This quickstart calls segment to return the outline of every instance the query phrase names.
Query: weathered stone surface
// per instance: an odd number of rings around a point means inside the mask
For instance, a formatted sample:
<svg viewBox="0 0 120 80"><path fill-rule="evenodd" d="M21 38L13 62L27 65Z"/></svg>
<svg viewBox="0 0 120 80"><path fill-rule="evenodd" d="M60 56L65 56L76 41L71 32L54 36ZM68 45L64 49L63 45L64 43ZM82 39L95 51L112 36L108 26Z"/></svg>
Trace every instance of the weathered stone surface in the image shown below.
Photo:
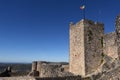
<svg viewBox="0 0 120 80"><path fill-rule="evenodd" d="M116 65L114 59L109 56L108 56L104 54L104 59L103 57L104 62L102 66L102 68L101 72L105 72L110 70L114 68L115 68Z"/></svg>
<svg viewBox="0 0 120 80"><path fill-rule="evenodd" d="M39 71L35 71L35 70L31 72L30 72L28 76L32 76L37 77L39 76Z"/></svg>
<svg viewBox="0 0 120 80"><path fill-rule="evenodd" d="M102 57L103 51L103 35L104 31L103 27L104 25L100 23L95 23L91 21L85 21L84 35L85 37L84 36L85 40L85 54L84 52L85 58L85 71L86 75L92 74L98 70L99 66L101 66L101 65L103 62L103 55Z"/></svg>
<svg viewBox="0 0 120 80"><path fill-rule="evenodd" d="M42 65L42 66L40 74L40 77L58 77L58 74L60 66L56 65L53 65L46 64Z"/></svg>
<svg viewBox="0 0 120 80"><path fill-rule="evenodd" d="M84 27L83 20L81 21L75 25L71 24L73 25L70 25L70 54L69 57L70 57L69 61L70 59L69 63L70 65L69 66L70 72L71 72L77 75L85 75L85 70L84 65L85 67L84 58L84 53L83 55L84 51Z"/></svg>
<svg viewBox="0 0 120 80"><path fill-rule="evenodd" d="M120 67L116 67L118 68L112 70L108 72L103 74L104 75L100 76L102 77L96 80L119 80L120 78Z"/></svg>
<svg viewBox="0 0 120 80"><path fill-rule="evenodd" d="M118 53L116 41L116 33L114 32L110 32L112 33L108 33L104 35L104 54L105 54L115 59L116 58L118 58Z"/></svg>
<svg viewBox="0 0 120 80"><path fill-rule="evenodd" d="M35 62L35 61L31 64L33 64L32 67L35 67L31 69L33 70L29 73L29 76L40 77L62 77L69 76L73 76L73 74L69 72L68 73L69 69L68 63L59 63L51 62L39 61ZM34 68L36 70L33 71ZM37 62L37 66L36 64Z"/></svg>

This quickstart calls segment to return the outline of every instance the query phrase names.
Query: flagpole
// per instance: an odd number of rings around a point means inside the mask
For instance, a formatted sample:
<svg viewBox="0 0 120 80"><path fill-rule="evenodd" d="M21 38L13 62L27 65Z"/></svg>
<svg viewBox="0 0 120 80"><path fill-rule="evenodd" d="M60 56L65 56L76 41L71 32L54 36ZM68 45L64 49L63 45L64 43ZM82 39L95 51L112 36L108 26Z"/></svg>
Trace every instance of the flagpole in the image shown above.
<svg viewBox="0 0 120 80"><path fill-rule="evenodd" d="M83 18L84 20L85 18L85 5L84 5L79 8L82 10Z"/></svg>
<svg viewBox="0 0 120 80"><path fill-rule="evenodd" d="M86 18L86 8L85 6L84 13L84 21ZM86 7L86 0L84 0L84 4Z"/></svg>
<svg viewBox="0 0 120 80"><path fill-rule="evenodd" d="M86 10L85 12L86 5L86 1L84 0L84 4L83 2L84 6L83 4L80 8L82 10L83 16L84 21L86 18Z"/></svg>
<svg viewBox="0 0 120 80"><path fill-rule="evenodd" d="M83 9L83 19L85 20L86 19L85 14L85 9Z"/></svg>

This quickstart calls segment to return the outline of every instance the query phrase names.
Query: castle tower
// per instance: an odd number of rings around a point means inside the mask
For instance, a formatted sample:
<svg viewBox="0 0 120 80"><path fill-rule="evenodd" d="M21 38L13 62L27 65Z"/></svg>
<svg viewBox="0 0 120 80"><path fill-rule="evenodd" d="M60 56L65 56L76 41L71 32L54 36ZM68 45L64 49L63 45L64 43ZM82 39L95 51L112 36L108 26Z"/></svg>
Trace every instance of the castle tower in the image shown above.
<svg viewBox="0 0 120 80"><path fill-rule="evenodd" d="M120 15L118 15L116 19L116 40L118 52L118 56L120 60Z"/></svg>
<svg viewBox="0 0 120 80"><path fill-rule="evenodd" d="M100 23L94 23L93 21L87 20L81 20L81 21L75 24L71 23L70 26L70 54L69 58L70 56L69 63L70 63L69 66L69 71L75 74L76 75L80 75L84 76L94 73L99 67L103 62L103 37L104 31L103 27L104 25Z"/></svg>
<svg viewBox="0 0 120 80"><path fill-rule="evenodd" d="M32 62L32 71L36 71L37 69L37 61L33 61L35 62Z"/></svg>

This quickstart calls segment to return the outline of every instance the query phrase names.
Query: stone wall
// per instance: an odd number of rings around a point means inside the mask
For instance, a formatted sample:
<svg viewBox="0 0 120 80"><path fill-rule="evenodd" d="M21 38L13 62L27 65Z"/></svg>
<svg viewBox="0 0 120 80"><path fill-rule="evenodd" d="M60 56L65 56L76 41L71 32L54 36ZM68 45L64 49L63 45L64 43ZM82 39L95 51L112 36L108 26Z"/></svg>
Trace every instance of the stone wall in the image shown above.
<svg viewBox="0 0 120 80"><path fill-rule="evenodd" d="M41 66L40 77L58 77L59 76L58 73L61 72L61 65L54 65L44 64Z"/></svg>
<svg viewBox="0 0 120 80"><path fill-rule="evenodd" d="M84 52L85 51L84 44L84 26L83 21L85 20L82 20L76 24L71 23L70 26L70 36L69 34L70 38L70 48L69 63L69 71L76 75L85 75L85 59L84 61L85 57Z"/></svg>
<svg viewBox="0 0 120 80"><path fill-rule="evenodd" d="M28 75L36 77L60 77L72 75L72 74L68 72L69 67L68 64L56 63L52 62L38 61L34 61L32 64L32 72Z"/></svg>
<svg viewBox="0 0 120 80"><path fill-rule="evenodd" d="M116 33L114 32L110 32L112 33L105 34L104 37L104 54L108 55L109 56L114 59L117 58L118 58L118 54L116 40Z"/></svg>
<svg viewBox="0 0 120 80"><path fill-rule="evenodd" d="M103 62L103 41L104 27L103 29L104 25L101 23L97 23L96 21L96 23L92 21L88 20L87 20L83 23L85 24L84 31L85 35L84 33L85 43L85 54L84 52L85 58L85 71L86 75L89 75L97 71L98 71L99 68Z"/></svg>
<svg viewBox="0 0 120 80"><path fill-rule="evenodd" d="M120 80L120 64L119 67L118 67L114 69L114 68L111 70L107 72L102 74L100 78L96 79L99 80Z"/></svg>
<svg viewBox="0 0 120 80"><path fill-rule="evenodd" d="M116 31L114 32L108 33L104 35L104 44L105 42L104 49L104 53L109 56L113 58L114 59L118 58L118 56L120 60L120 15L118 15L116 19Z"/></svg>

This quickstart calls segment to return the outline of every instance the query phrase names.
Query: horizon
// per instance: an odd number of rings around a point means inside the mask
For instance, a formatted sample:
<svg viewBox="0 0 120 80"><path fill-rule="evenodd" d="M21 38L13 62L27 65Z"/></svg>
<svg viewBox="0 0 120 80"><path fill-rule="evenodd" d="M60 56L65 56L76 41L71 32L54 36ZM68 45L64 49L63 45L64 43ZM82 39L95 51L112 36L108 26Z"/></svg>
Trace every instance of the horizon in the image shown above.
<svg viewBox="0 0 120 80"><path fill-rule="evenodd" d="M80 6L84 5L84 1L82 0L75 0L77 1L71 0L62 1L60 0L59 1L53 0L1 0L0 3L0 12L1 10L0 17L0 62L20 62L31 63L32 61L36 61L65 62L69 62L69 23L72 22L76 23L76 22L80 21L83 17L83 12L84 11L80 10ZM120 2L119 0L114 1L114 0L109 1L99 0L94 1L92 0L86 0L85 8L86 10L86 18L93 21L102 22L104 25L104 31L105 33L109 33L115 31L115 20L117 15L120 14L120 10L118 9L120 6L119 4Z"/></svg>

